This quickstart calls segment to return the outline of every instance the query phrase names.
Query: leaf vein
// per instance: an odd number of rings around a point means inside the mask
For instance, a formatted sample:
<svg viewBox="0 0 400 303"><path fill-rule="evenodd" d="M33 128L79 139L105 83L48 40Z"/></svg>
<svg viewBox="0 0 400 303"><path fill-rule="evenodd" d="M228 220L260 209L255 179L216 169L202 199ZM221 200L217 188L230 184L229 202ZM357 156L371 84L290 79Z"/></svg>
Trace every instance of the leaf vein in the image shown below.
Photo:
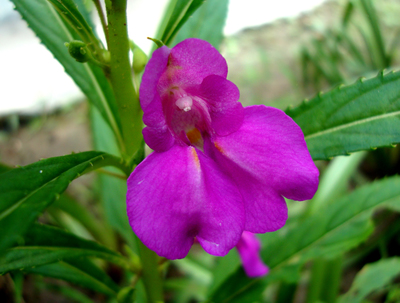
<svg viewBox="0 0 400 303"><path fill-rule="evenodd" d="M330 128L316 133L305 136L305 140L309 140L309 139L317 137L330 133L355 126L361 124L367 123L376 120L382 119L393 116L400 115L400 111L394 111L396 112L392 112L374 116L368 118L362 119Z"/></svg>

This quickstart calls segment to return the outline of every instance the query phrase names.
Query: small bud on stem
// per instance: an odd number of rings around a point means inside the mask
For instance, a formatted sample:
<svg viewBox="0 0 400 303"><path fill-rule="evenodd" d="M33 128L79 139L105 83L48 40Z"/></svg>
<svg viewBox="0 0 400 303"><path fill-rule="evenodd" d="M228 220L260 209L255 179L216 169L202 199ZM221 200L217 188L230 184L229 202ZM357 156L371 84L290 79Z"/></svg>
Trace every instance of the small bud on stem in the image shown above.
<svg viewBox="0 0 400 303"><path fill-rule="evenodd" d="M90 51L88 50L86 44L83 42L78 40L74 40L69 43L65 43L65 46L68 47L68 51L71 56L77 61L82 63L90 61L92 58Z"/></svg>

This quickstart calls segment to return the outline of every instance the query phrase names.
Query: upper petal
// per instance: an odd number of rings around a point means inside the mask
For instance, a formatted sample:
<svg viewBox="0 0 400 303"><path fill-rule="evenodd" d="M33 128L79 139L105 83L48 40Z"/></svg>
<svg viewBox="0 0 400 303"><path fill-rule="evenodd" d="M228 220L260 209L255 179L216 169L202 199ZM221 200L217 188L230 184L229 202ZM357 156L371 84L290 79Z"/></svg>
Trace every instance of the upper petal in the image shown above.
<svg viewBox="0 0 400 303"><path fill-rule="evenodd" d="M165 117L163 113L160 97L156 95L151 103L147 107L144 112L143 117L143 121L146 126L142 131L144 139L147 145L152 149L158 152L162 152L168 150L175 143L175 139L171 133L167 125Z"/></svg>
<svg viewBox="0 0 400 303"><path fill-rule="evenodd" d="M228 178L217 168L215 163L201 152L191 146L185 147L175 145L165 153L154 152L139 165L128 179L127 208L130 223L134 231L144 244L161 256L173 259L185 257L193 243L195 236L206 251L215 255L224 255L237 244L244 227L244 210L241 196L232 181Z"/></svg>
<svg viewBox="0 0 400 303"><path fill-rule="evenodd" d="M317 189L319 172L312 160L307 148L302 131L298 125L282 111L274 108L259 105L246 107L244 121L241 127L238 131L227 136L214 138L213 142L209 141L205 147L207 152L214 157L224 170L228 171L235 180L245 200L246 214L246 230L254 232L263 232L275 230L283 226L287 217L287 210L285 202L282 196L296 200L302 200L311 199Z"/></svg>
<svg viewBox="0 0 400 303"><path fill-rule="evenodd" d="M203 80L198 91L193 93L207 102L211 118L211 126L216 133L220 136L225 136L238 130L243 122L244 112L242 104L238 101L240 97L240 92L236 85L223 77L215 75L210 75Z"/></svg>
<svg viewBox="0 0 400 303"><path fill-rule="evenodd" d="M183 88L199 85L201 84L204 78L210 75L217 75L226 78L227 74L227 65L225 60L219 52L211 44L206 41L194 38L190 38L179 43L174 47L171 50L168 60L168 67L166 71L160 79L158 88L161 95L162 93L173 85Z"/></svg>
<svg viewBox="0 0 400 303"><path fill-rule="evenodd" d="M167 68L168 58L171 51L167 46L163 46L153 52L152 56L145 68L140 87L139 93L141 106L144 112L147 107L154 99L158 94L157 89L157 85L161 76Z"/></svg>
<svg viewBox="0 0 400 303"><path fill-rule="evenodd" d="M152 149L157 152L162 152L166 151L174 145L175 141L174 137L171 134L169 130L165 124L163 125L165 126L157 127L145 127L142 132L144 140L148 146Z"/></svg>
<svg viewBox="0 0 400 303"><path fill-rule="evenodd" d="M164 151L169 149L174 142L174 134L179 137L182 129L186 129L181 124L187 120L176 118L171 122L172 116L178 112L175 100L170 100L172 92L183 92L187 89L200 90L200 85L207 76L215 75L223 80L216 81L227 88L220 92L221 106L213 106L215 119L215 125L217 133L225 134L235 130L241 122L241 105L237 101L239 94L235 85L226 80L227 68L226 61L212 45L205 41L198 39L186 39L171 49L164 46L155 51L147 65L143 76L140 91L140 102L144 113L143 117L144 123L148 126L143 132L147 144L157 151ZM210 95L216 96L216 86L209 85L203 86L208 89L203 89L206 97ZM208 129L208 124L204 116L209 117L208 110L206 115L200 115L201 121L197 123L201 130ZM195 100L195 106L202 103ZM227 102L237 98L232 102Z"/></svg>

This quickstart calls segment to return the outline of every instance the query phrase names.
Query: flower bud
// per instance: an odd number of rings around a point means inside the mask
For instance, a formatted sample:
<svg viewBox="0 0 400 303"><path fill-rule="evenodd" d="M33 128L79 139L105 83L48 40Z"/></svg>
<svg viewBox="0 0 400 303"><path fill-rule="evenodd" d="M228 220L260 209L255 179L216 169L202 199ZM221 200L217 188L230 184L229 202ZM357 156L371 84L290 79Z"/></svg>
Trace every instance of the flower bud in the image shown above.
<svg viewBox="0 0 400 303"><path fill-rule="evenodd" d="M104 49L101 54L102 54L102 58L105 64L110 64L111 60L111 55L109 51Z"/></svg>
<svg viewBox="0 0 400 303"><path fill-rule="evenodd" d="M133 51L133 61L132 65L133 71L137 74L143 71L146 64L147 64L148 60L147 56L140 48L136 46Z"/></svg>
<svg viewBox="0 0 400 303"><path fill-rule="evenodd" d="M83 42L78 40L74 40L69 43L65 43L65 46L68 47L68 51L71 56L77 61L82 63L90 61L92 58L90 51L88 50L86 44Z"/></svg>

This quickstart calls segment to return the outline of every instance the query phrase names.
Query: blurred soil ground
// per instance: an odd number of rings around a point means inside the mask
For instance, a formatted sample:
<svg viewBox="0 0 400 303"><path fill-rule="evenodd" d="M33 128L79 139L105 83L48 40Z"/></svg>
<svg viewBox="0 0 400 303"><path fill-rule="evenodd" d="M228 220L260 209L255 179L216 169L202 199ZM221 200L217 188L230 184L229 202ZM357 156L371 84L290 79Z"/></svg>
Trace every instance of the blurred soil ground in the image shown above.
<svg viewBox="0 0 400 303"><path fill-rule="evenodd" d="M73 152L79 152L91 150L91 141L90 132L87 115L87 103L83 103L76 104L52 114L35 117L23 117L11 116L4 119L3 121L3 132L0 138L0 157L2 162L11 166L18 165L26 165L44 158L64 155ZM18 125L12 126L13 122ZM7 133L4 129L7 126Z"/></svg>

